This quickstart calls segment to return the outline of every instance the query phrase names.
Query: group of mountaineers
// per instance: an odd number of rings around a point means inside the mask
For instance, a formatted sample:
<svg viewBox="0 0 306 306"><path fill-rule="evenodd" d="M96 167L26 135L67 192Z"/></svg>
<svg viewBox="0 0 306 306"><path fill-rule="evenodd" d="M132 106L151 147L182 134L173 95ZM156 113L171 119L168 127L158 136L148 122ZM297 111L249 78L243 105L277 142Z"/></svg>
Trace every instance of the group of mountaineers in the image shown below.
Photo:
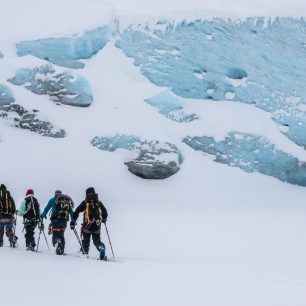
<svg viewBox="0 0 306 306"><path fill-rule="evenodd" d="M43 221L50 210L50 224L47 232L52 235L52 243L55 249L57 255L63 255L65 248L65 239L64 235L70 215L70 227L75 233L81 245L81 252L88 255L91 236L95 246L99 252L99 258L106 261L105 250L105 246L101 239L101 224L106 223L108 215L106 208L99 199L95 190L92 186L86 190L86 197L74 211L74 204L71 198L67 195L63 194L60 190L56 190L54 195L49 201L45 208L41 213L40 205L34 194L33 189L28 189L18 211L17 209L14 200L4 184L1 184L0 189L0 247L4 246L3 243L4 234L6 234L12 248L16 247L18 238L15 233L17 215L23 217L23 222L25 234L25 241L27 250L37 251L35 239L35 230L38 226L39 232L44 234L44 225ZM83 213L83 221L81 229L81 233L82 239L80 240L75 228L79 213Z"/></svg>

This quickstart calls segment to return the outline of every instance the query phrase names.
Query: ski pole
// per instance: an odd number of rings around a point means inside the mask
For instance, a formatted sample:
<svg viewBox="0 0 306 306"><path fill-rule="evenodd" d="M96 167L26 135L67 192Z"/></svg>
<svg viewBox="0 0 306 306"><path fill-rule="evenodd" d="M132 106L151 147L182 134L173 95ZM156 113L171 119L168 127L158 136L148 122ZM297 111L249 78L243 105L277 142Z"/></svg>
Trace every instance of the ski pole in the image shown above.
<svg viewBox="0 0 306 306"><path fill-rule="evenodd" d="M45 239L45 241L49 251L50 253L50 248L48 243L47 238L44 231L42 231L43 233L43 235Z"/></svg>
<svg viewBox="0 0 306 306"><path fill-rule="evenodd" d="M109 242L112 252L113 257L115 260L115 257L112 246L111 241L109 235L108 229L107 228L106 223L104 223L108 238Z"/></svg>
<svg viewBox="0 0 306 306"><path fill-rule="evenodd" d="M17 223L17 211L16 209L15 216L16 214L14 225L13 236L14 242L15 240L15 246L16 244L18 248L18 246L17 239L19 238L15 235L16 231Z"/></svg>
<svg viewBox="0 0 306 306"><path fill-rule="evenodd" d="M73 230L76 237L81 247L82 253L85 254L85 252L83 248L83 246L80 239L78 234L75 228Z"/></svg>
<svg viewBox="0 0 306 306"><path fill-rule="evenodd" d="M15 224L14 229L14 233L13 231L14 236L15 236L17 224L17 211L16 209L15 216L15 220L14 224L15 222L14 226Z"/></svg>
<svg viewBox="0 0 306 306"><path fill-rule="evenodd" d="M37 246L36 250L36 254L38 251L39 245L41 233L43 231L40 230L38 238Z"/></svg>

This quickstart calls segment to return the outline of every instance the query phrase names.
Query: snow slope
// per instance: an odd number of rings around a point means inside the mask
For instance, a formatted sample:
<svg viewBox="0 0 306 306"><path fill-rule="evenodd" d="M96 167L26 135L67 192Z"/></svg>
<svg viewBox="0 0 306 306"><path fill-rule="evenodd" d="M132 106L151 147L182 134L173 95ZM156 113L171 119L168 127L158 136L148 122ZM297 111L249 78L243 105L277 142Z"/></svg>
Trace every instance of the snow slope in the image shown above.
<svg viewBox="0 0 306 306"><path fill-rule="evenodd" d="M133 63L111 40L102 51L86 62L82 75L90 81L94 98L93 104L87 109L53 104L47 97L35 95L24 88L11 85L17 102L28 109L39 109L42 116L68 133L66 139L47 138L24 130L12 128L6 120L0 120L0 156L2 161L0 179L11 191L17 203L21 202L27 188L33 188L43 208L57 188L70 195L76 203L80 203L87 187L94 186L109 211L108 225L117 261L107 263L75 257L79 247L73 234L68 228L66 252L72 256L58 257L49 253L42 239L40 254L25 253L21 222L18 218L19 249L12 250L6 246L0 250L1 292L6 292L0 297L3 305L90 305L189 306L304 306L306 302L305 284L306 228L305 188L283 183L274 178L255 173L247 174L236 168L214 163L211 157L193 150L179 141L189 133L208 133L220 138L233 129L243 130L264 135L292 154L306 161L305 151L291 142L277 130L267 113L247 105L231 102L221 102L217 105L209 101L190 101L186 111L199 113L201 121L182 124L169 120L143 101L165 90L150 83ZM192 0L186 4L182 1L167 1L166 7L163 1L67 1L53 1L52 5L32 0L23 3L13 0L4 4L6 13L0 21L1 36L0 49L5 58L0 60L0 82L12 76L17 68L41 65L44 61L28 56L20 59L15 52L15 43L24 40L82 33L97 26L111 23L116 17L125 23L162 18L176 19L202 17L234 17L290 15L296 17L306 14L304 1L216 1L212 2ZM123 150L113 153L98 150L90 145L90 140L97 135L111 135L115 133L135 134L145 138L180 143L179 148L186 158L179 172L174 176L162 181L143 180L129 173L123 164L128 154ZM107 256L112 257L104 229L103 239L107 246ZM46 22L46 17L52 16L56 22ZM98 253L91 247L91 258ZM24 12L23 16L16 17L19 10Z"/></svg>

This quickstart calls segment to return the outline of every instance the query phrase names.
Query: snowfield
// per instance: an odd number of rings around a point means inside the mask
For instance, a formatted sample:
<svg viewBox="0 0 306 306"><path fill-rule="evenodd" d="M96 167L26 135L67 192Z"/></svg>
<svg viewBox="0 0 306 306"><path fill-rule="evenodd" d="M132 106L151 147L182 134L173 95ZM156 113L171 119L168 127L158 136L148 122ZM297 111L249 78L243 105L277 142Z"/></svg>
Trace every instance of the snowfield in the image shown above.
<svg viewBox="0 0 306 306"><path fill-rule="evenodd" d="M109 212L108 227L116 259L105 262L97 261L98 253L91 243L90 259L80 256L78 243L71 229L66 230L66 256L56 256L52 246L50 254L41 236L39 253L26 252L21 217L17 222L18 249L9 249L7 239L4 247L0 249L1 305L26 306L72 305L141 306L306 306L306 221L305 188L284 183L275 178L257 173L246 173L239 169L214 162L212 156L193 150L181 141L187 135L211 135L220 140L230 131L239 130L264 136L288 153L306 162L305 150L291 141L278 130L269 113L249 105L230 101L190 100L183 111L199 114L200 120L187 123L179 123L168 119L144 101L166 90L151 83L115 43L113 37L101 51L86 61L85 67L80 73L90 81L94 101L90 107L82 108L55 104L45 96L36 95L22 87L11 85L7 81L19 67L34 68L46 62L29 55L20 58L16 54L16 43L25 40L72 35L90 30L101 25L113 25L118 18L122 27L131 23L153 23L158 19L181 20L193 20L197 18L231 17L235 18L288 16L297 17L306 16L306 2L301 0L290 1L214 0L167 1L113 0L105 1L87 0L25 1L12 0L2 4L3 15L0 21L0 51L4 56L0 61L0 82L12 89L16 102L27 109L38 109L42 118L65 130L66 138L50 138L25 130L13 128L7 120L0 120L0 157L1 161L0 182L6 184L19 208L27 188L33 188L43 210L56 189L60 189L72 197L77 206L84 199L86 188L93 186ZM178 173L165 180L145 180L131 174L123 163L133 154L122 149L112 152L98 150L89 143L97 135L111 136L118 133L176 143L185 158ZM105 243L108 258L113 259L104 227L101 240ZM52 237L47 236L50 246ZM77 227L79 233L81 216Z"/></svg>

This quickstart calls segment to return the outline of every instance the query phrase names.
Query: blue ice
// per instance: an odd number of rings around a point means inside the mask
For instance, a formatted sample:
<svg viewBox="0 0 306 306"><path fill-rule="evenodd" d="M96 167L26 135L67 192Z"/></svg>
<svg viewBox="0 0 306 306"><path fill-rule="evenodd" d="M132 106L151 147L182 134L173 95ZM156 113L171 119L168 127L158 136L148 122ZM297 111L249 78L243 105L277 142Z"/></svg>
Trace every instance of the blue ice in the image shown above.
<svg viewBox="0 0 306 306"><path fill-rule="evenodd" d="M275 177L282 181L302 186L306 186L306 163L291 155L280 150L266 138L246 133L234 132L229 133L225 139L221 141L217 141L212 137L203 136L201 137L186 137L183 141L192 148L215 156L215 161L221 163L240 168L241 169L247 172L257 172Z"/></svg>
<svg viewBox="0 0 306 306"><path fill-rule="evenodd" d="M149 104L153 106L158 109L159 113L160 113L170 119L177 122L189 122L200 118L195 114L186 114L184 111L184 99L175 95L171 92L171 91L167 90L153 97L146 100L145 101Z"/></svg>
<svg viewBox="0 0 306 306"><path fill-rule="evenodd" d="M32 55L39 58L46 60L60 66L71 68L83 68L85 64L78 60L90 58L103 48L111 37L111 32L108 26L104 26L84 33L83 35L76 35L69 37L52 38L40 39L32 41L24 41L17 44L17 52L18 56Z"/></svg>
<svg viewBox="0 0 306 306"><path fill-rule="evenodd" d="M137 144L141 143L141 138L137 136L132 135L116 134L115 136L111 137L96 137L91 141L92 145L102 150L112 152L118 150L116 149L120 149L133 150L136 146Z"/></svg>
<svg viewBox="0 0 306 306"><path fill-rule="evenodd" d="M281 126L281 131L297 144L306 146L306 118L305 114L306 106L306 23L305 19L283 18L277 18L273 20L261 18L253 18L242 21L219 19L189 22L182 22L175 25L167 22L161 22L155 26L138 29L131 26L121 33L116 42L116 46L122 49L126 55L133 58L135 65L139 66L143 74L154 84L171 89L175 94L184 98L223 100L231 100L251 104L270 113L274 121Z"/></svg>
<svg viewBox="0 0 306 306"><path fill-rule="evenodd" d="M41 95L48 95L52 101L68 105L84 107L92 104L93 98L90 84L87 79L82 76L70 71L66 71L62 73L57 73L50 64L31 69L25 68L18 69L14 77L8 80L15 85L22 86L36 94Z"/></svg>
<svg viewBox="0 0 306 306"><path fill-rule="evenodd" d="M0 107L4 105L8 105L14 102L15 100L12 92L7 86L0 84Z"/></svg>

